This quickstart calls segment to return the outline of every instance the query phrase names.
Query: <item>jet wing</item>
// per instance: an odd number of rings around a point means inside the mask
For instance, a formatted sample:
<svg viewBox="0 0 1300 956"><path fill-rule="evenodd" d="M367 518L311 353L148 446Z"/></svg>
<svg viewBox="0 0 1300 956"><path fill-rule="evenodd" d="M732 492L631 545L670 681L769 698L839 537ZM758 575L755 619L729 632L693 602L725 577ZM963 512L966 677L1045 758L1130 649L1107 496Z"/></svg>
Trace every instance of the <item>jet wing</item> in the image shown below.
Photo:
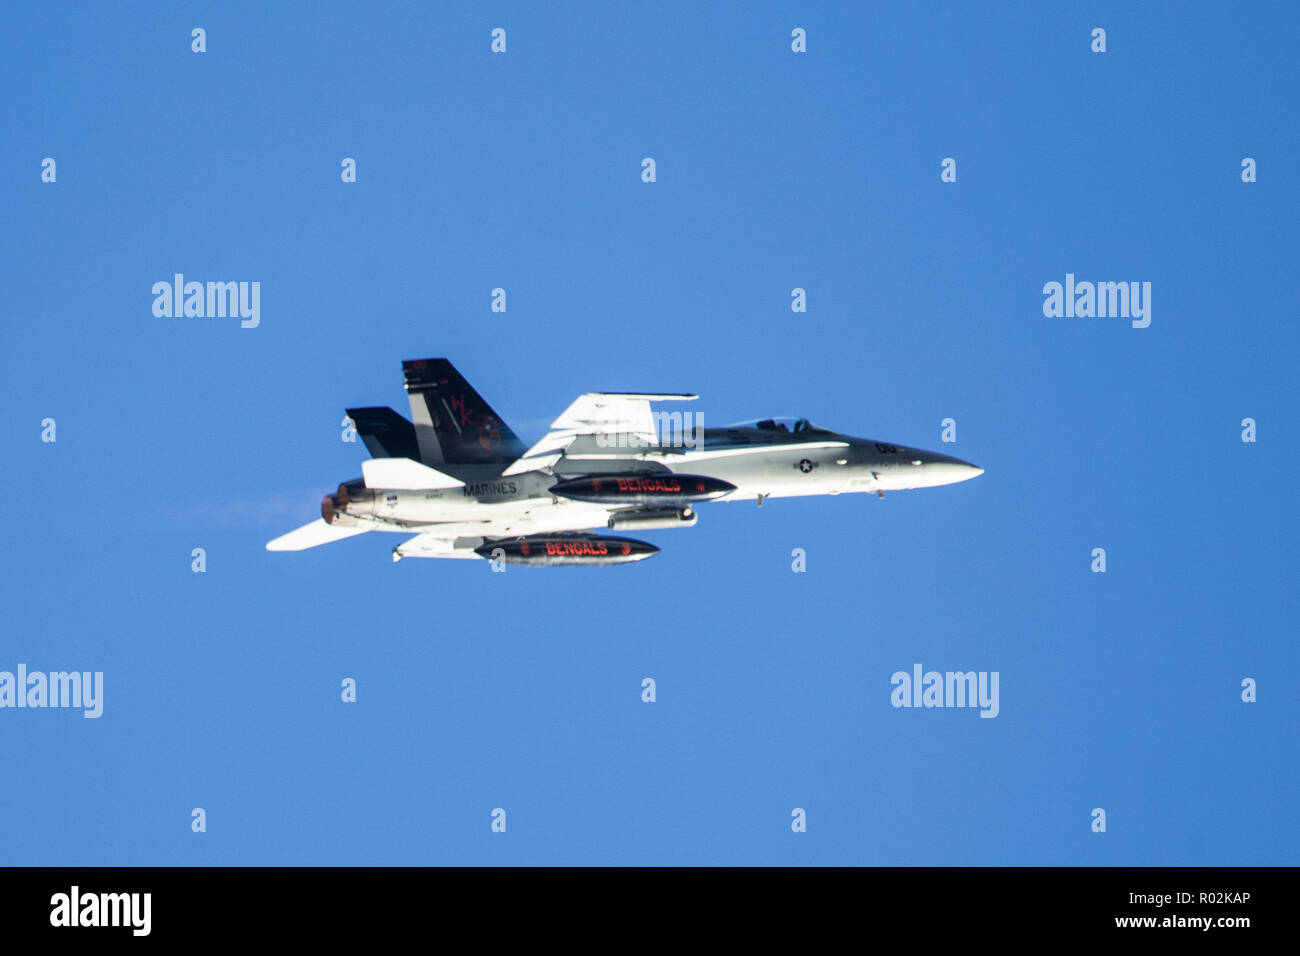
<svg viewBox="0 0 1300 956"><path fill-rule="evenodd" d="M479 537L469 538L454 538L442 537L433 533L422 533L407 539L397 546L392 553L394 562L406 557L481 559L473 549L481 545L483 540Z"/></svg>
<svg viewBox="0 0 1300 956"><path fill-rule="evenodd" d="M550 432L503 472L507 476L554 465L572 442L583 436L616 435L632 436L638 444L658 444L658 434L650 407L652 401L679 401L694 400L699 397L693 394L609 393L588 393L579 397L552 423Z"/></svg>
<svg viewBox="0 0 1300 956"><path fill-rule="evenodd" d="M312 522L268 542L265 547L270 551L299 551L340 540L372 530L367 527L341 527L329 524L319 518Z"/></svg>

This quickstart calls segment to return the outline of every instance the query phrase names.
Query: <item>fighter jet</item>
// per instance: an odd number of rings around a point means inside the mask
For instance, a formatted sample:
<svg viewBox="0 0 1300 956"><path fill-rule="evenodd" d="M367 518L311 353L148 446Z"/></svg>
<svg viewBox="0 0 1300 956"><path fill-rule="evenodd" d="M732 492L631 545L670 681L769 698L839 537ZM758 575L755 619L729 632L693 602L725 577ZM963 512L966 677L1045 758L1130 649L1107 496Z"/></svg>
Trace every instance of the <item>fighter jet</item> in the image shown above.
<svg viewBox="0 0 1300 956"><path fill-rule="evenodd" d="M652 413L651 403L696 400L696 394L586 393L571 404L538 442L528 448L445 357L402 362L412 421L388 407L349 408L346 413L373 458L361 463L362 477L346 481L321 501L321 517L266 544L270 551L298 551L374 530L411 535L392 550L394 562L406 557L485 559L519 565L611 565L638 561L658 553L656 545L622 535L627 531L695 526L701 502L763 502L782 497L884 492L951 484L979 476L983 469L954 457L892 443L851 437L800 418L767 418L715 428L688 427L681 413Z"/></svg>

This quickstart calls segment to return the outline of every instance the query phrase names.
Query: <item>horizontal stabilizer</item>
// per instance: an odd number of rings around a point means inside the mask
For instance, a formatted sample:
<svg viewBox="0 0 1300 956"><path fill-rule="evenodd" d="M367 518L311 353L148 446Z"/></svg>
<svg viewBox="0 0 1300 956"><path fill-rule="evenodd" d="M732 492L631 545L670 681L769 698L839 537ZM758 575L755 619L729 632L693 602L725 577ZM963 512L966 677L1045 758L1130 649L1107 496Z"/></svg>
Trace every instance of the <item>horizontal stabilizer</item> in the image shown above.
<svg viewBox="0 0 1300 956"><path fill-rule="evenodd" d="M407 458L376 458L362 462L363 479L368 488L400 490L430 490L462 487L464 483L456 478Z"/></svg>
<svg viewBox="0 0 1300 956"><path fill-rule="evenodd" d="M320 518L268 542L265 547L269 551L299 551L340 540L371 530L366 527L340 527L327 524Z"/></svg>

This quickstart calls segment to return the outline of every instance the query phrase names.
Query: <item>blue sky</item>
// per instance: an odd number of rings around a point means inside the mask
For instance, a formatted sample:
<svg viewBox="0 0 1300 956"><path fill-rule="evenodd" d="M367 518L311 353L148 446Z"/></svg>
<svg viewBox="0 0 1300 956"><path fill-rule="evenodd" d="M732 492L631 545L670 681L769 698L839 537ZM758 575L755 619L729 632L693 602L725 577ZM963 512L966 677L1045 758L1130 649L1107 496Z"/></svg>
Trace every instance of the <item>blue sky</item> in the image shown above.
<svg viewBox="0 0 1300 956"><path fill-rule="evenodd" d="M318 5L301 13L244 5L6 6L0 40L3 124L5 547L0 669L103 671L105 713L0 709L0 862L8 864L1290 864L1297 863L1296 328L1296 7L1069 5L576 4ZM698 391L706 424L793 413L849 433L953 453L987 469L964 485L905 493L705 506L693 531L645 532L664 552L629 568L489 571L487 563L388 559L397 536L368 535L302 554L268 554L264 542L314 517L321 494L359 473L363 449L338 440L345 406L404 405L399 361L447 355L528 443L582 391ZM150 287L179 271L194 279L261 282L261 324L154 317ZM1000 673L1000 713L892 708L890 675L913 667ZM1152 283L1152 322L1044 317L1042 288L1066 277ZM493 27L507 29L507 53L488 51ZM357 183L340 182L341 158L357 159ZM507 289L508 312L489 311L492 288ZM358 703L340 702L342 678L357 680ZM1242 157L1258 161L1258 182L1241 182ZM1106 548L1107 573L1089 571L1093 548ZM956 419L957 443L940 443L942 419ZM944 157L957 159L957 182L939 181ZM207 30L207 52L190 52L193 27ZM1258 421L1258 442L1240 441L1244 417ZM790 311L794 287L807 289L807 313ZM495 807L507 810L507 833L489 831ZM807 30L807 53L790 51L793 28ZM207 811L207 833L190 832L194 807ZM807 833L790 831L794 807L807 810ZM657 702L641 702L642 678L657 680ZM1257 680L1258 702L1240 700L1242 679ZM657 182L641 182L642 158L656 159ZM791 572L792 549L806 549L807 573Z"/></svg>

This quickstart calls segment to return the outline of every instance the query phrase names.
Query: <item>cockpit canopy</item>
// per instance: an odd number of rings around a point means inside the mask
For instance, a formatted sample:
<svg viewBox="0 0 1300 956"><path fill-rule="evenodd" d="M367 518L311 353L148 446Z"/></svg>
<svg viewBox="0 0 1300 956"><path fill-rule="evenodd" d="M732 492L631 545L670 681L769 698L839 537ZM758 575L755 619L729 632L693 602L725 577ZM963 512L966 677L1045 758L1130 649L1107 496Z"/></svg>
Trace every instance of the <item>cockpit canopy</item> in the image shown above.
<svg viewBox="0 0 1300 956"><path fill-rule="evenodd" d="M740 428L752 428L763 432L798 434L834 434L831 430L817 425L802 417L785 416L781 417L752 420L735 423L727 427Z"/></svg>

